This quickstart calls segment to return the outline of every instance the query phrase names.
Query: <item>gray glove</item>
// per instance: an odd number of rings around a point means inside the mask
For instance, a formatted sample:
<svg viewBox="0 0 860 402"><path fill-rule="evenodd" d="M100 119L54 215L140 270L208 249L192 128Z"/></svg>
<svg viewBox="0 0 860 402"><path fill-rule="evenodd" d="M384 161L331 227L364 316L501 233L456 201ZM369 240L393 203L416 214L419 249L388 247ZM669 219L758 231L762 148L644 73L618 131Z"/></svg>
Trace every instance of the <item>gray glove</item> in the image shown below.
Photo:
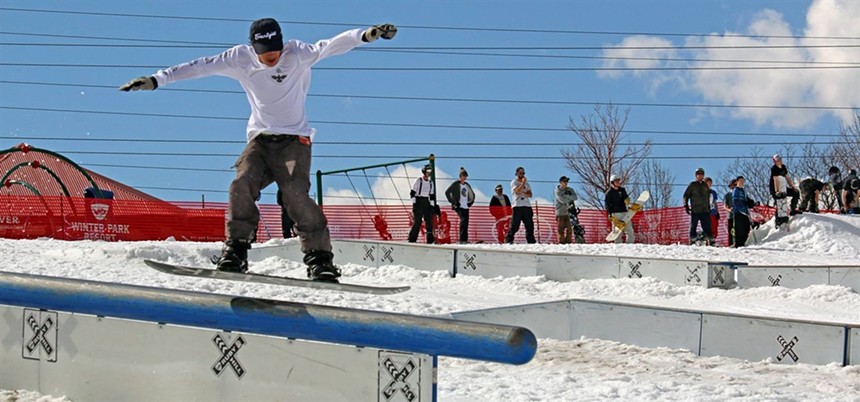
<svg viewBox="0 0 860 402"><path fill-rule="evenodd" d="M153 90L157 89L158 85L157 81L154 77L150 76L145 76L136 78L126 83L119 88L120 91L124 91Z"/></svg>
<svg viewBox="0 0 860 402"><path fill-rule="evenodd" d="M386 40L389 40L394 38L397 32L397 28L392 24L380 24L371 27L364 31L362 38L362 41L367 42L372 42L380 38L380 37Z"/></svg>

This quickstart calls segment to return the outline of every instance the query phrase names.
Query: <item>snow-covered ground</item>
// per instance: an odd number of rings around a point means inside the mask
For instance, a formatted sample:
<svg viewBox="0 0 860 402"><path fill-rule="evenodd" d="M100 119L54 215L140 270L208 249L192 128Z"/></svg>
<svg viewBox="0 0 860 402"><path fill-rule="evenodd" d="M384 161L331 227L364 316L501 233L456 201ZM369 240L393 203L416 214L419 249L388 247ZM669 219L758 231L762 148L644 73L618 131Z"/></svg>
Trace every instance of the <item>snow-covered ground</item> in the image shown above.
<svg viewBox="0 0 860 402"><path fill-rule="evenodd" d="M373 285L409 284L413 289L400 295L376 296L179 277L161 274L141 264L144 257L206 267L210 256L220 251L220 244L166 241L117 243L0 239L0 253L5 271L303 302L426 315L571 298L582 298L794 318L860 323L860 295L845 287L820 285L803 289L767 288L721 290L679 286L648 279L591 280L567 283L551 282L542 277L484 278L469 276L449 278L446 272L426 272L399 265L376 268L352 264L343 265L345 281ZM860 366L781 365L770 361L755 362L719 357L698 357L688 351L644 348L593 339L566 341L540 339L537 356L527 365L512 366L450 358L439 358L439 399L445 401L557 401L561 400L764 401L860 401ZM707 247L638 245L475 245L479 247L522 251L736 261L759 265L785 264L787 260L799 264L860 265L860 217L808 214L795 217L791 232L769 232L760 245L737 249ZM303 264L272 257L252 265L252 270L260 273L303 277ZM32 392L0 390L0 401L63 401L62 397L42 396ZM265 245L285 244L286 240L273 240Z"/></svg>

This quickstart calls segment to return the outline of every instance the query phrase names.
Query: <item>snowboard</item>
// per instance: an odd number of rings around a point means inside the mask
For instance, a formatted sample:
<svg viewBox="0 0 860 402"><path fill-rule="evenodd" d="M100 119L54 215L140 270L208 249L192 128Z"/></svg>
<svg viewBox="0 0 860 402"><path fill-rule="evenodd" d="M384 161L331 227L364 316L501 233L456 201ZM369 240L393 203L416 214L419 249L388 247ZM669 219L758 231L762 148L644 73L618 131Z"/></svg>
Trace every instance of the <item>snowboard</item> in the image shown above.
<svg viewBox="0 0 860 402"><path fill-rule="evenodd" d="M309 280L296 278L273 276L250 273L241 273L221 271L214 269L182 266L146 259L145 264L150 267L161 272L174 275L223 280L227 280L309 288L378 295L387 294L396 294L409 290L410 286L388 287L380 287Z"/></svg>
<svg viewBox="0 0 860 402"><path fill-rule="evenodd" d="M644 191L639 196L628 208L628 213L623 220L616 219L612 219L613 225L612 231L606 236L606 242L614 242L618 237L622 235L627 224L631 222L636 213L641 210L650 197L650 193L648 191Z"/></svg>
<svg viewBox="0 0 860 402"><path fill-rule="evenodd" d="M789 220L790 214L790 205L788 196L786 194L789 187L786 178L783 176L775 176L775 194L774 198L775 202L775 226L777 229L786 231L790 230Z"/></svg>

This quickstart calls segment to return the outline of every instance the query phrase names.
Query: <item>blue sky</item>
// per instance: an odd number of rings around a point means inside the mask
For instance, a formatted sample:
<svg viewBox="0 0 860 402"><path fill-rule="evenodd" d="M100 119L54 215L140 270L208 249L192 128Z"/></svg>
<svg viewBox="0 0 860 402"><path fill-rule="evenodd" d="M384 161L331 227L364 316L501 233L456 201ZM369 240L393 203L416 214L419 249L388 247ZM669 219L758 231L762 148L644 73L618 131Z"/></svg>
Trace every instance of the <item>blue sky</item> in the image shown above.
<svg viewBox="0 0 860 402"><path fill-rule="evenodd" d="M318 129L312 170L336 170L437 154L439 175L455 175L461 165L467 168L474 188L489 195L496 183L509 183L517 166L525 166L537 197L550 198L559 175L571 176L574 189L579 179L566 170L559 150L574 145L574 136L565 130L569 119L592 113L594 103L614 102L630 111L627 126L630 142L655 141L652 155L676 176L678 198L699 165L715 176L737 156L747 155L755 145L768 154L780 151L779 141L829 141L853 107L860 107L860 75L857 68L786 70L708 70L701 67L757 64L716 62L712 60L765 60L782 62L805 61L807 66L839 66L834 62L860 62L860 49L830 45L860 45L860 4L847 0L785 1L372 1L188 1L180 2L50 1L34 2L9 0L0 5L0 135L3 149L23 141L63 153L83 166L166 200L226 200L226 190L233 175L230 167L242 149L249 106L237 82L218 77L183 82L148 93L121 93L115 89L126 80L246 42L250 21L268 16L280 20L286 37L312 42L351 28L389 21L401 27L395 40L377 42L318 64L313 76L308 107L311 124ZM325 180L329 194L370 193L367 182L374 183L377 198L396 197L378 176L384 169L353 174L353 185L341 176ZM630 67L685 66L680 70L609 70ZM801 109L730 107L737 106L805 106ZM265 191L263 202L274 203L274 187ZM750 45L788 47L724 48ZM406 170L413 180L418 165ZM222 92L172 91L176 90L213 90Z"/></svg>

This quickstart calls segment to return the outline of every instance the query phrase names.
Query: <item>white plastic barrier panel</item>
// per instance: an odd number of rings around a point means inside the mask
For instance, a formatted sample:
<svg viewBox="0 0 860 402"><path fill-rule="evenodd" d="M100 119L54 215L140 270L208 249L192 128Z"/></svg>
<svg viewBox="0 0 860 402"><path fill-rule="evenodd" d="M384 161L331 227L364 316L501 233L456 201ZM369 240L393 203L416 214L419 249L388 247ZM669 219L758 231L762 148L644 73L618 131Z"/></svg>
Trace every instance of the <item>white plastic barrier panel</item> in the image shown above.
<svg viewBox="0 0 860 402"><path fill-rule="evenodd" d="M705 313L703 317L702 334L702 356L719 356L741 358L754 361L769 359L779 363L791 364L796 363L818 364L843 363L845 355L845 328L841 325L775 320L737 316L718 315Z"/></svg>
<svg viewBox="0 0 860 402"><path fill-rule="evenodd" d="M378 267L386 264L381 264L379 260L379 251L381 244L380 242L358 241L336 241L332 241L332 251L335 255L334 260L337 263L352 263L374 267Z"/></svg>
<svg viewBox="0 0 860 402"><path fill-rule="evenodd" d="M860 328L849 328L849 343L848 345L849 349L848 351L849 361L847 362L849 365L860 366Z"/></svg>
<svg viewBox="0 0 860 402"><path fill-rule="evenodd" d="M465 312L451 313L452 317L459 320L472 321L486 323L522 326L531 330L537 338L545 338L565 340L572 339L570 331L571 325L570 302L566 301L553 302L497 308Z"/></svg>
<svg viewBox="0 0 860 402"><path fill-rule="evenodd" d="M499 251L480 249L461 249L456 249L456 275L475 275L487 278L499 277L536 276L538 258L535 253Z"/></svg>
<svg viewBox="0 0 860 402"><path fill-rule="evenodd" d="M829 283L830 269L825 266L804 267L800 268L796 267L760 266L750 266L748 267L739 267L737 271L737 280L739 288L765 287L778 286L795 289L800 288L804 288L813 285L824 285Z"/></svg>
<svg viewBox="0 0 860 402"><path fill-rule="evenodd" d="M432 357L422 354L406 353L215 330L17 307L0 306L0 337L1 341L0 388L35 390L43 394L64 395L73 400L228 400L432 401L434 373Z"/></svg>
<svg viewBox="0 0 860 402"><path fill-rule="evenodd" d="M378 265L403 265L421 270L430 271L447 271L453 275L455 256L456 250L447 248L429 245L420 245L407 243L389 242L380 242L377 252L378 254Z"/></svg>
<svg viewBox="0 0 860 402"><path fill-rule="evenodd" d="M709 283L708 263L704 261L693 261L658 259L640 259L621 257L620 273L621 277L635 278L652 277L670 283L683 286L686 285L708 287Z"/></svg>
<svg viewBox="0 0 860 402"><path fill-rule="evenodd" d="M860 293L860 267L852 267L848 268L838 267L830 267L830 280L829 284L848 287L852 289L855 293Z"/></svg>
<svg viewBox="0 0 860 402"><path fill-rule="evenodd" d="M701 322L701 314L697 313L613 304L572 300L571 305L572 316L571 321L571 339L576 339L582 336L614 341L646 347L665 347L689 350L698 354Z"/></svg>
<svg viewBox="0 0 860 402"><path fill-rule="evenodd" d="M604 256L566 255L562 254L538 254L537 274L546 276L547 279L562 282L567 282L592 279L615 279L619 278L619 269L620 263L618 257Z"/></svg>

